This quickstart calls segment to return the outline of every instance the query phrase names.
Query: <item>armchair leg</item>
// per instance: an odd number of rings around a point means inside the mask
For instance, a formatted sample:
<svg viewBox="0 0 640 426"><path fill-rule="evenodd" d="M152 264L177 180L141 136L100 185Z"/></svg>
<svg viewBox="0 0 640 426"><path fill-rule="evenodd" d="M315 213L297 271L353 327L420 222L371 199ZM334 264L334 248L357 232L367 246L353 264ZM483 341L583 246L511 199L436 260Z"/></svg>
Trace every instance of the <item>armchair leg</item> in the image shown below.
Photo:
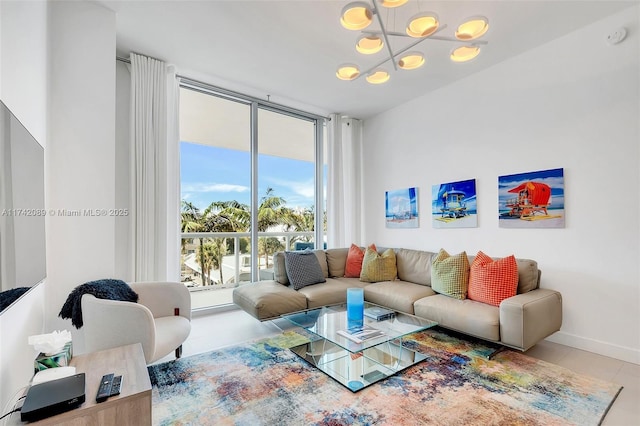
<svg viewBox="0 0 640 426"><path fill-rule="evenodd" d="M179 346L179 347L175 349L175 355L176 359L180 358L182 354L182 345Z"/></svg>

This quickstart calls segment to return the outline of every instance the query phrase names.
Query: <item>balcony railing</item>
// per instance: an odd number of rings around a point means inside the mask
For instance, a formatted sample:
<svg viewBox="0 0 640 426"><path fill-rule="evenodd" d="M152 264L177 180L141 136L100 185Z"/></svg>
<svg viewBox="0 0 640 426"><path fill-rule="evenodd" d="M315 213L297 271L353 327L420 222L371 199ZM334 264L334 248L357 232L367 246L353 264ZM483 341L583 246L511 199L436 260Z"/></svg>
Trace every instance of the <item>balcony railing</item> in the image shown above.
<svg viewBox="0 0 640 426"><path fill-rule="evenodd" d="M192 305L197 306L204 304L206 306L208 302L193 303L195 297L204 297L204 294L197 296L196 292L203 290L227 290L228 296L222 298L223 302L217 301L222 294L215 297L209 297L213 304L222 304L231 303L231 292L233 288L251 281L252 271L251 253L249 254L251 233L247 232L205 232L203 233L182 233L181 279L192 293ZM259 281L273 279L273 254L278 251L296 249L296 244L306 246L314 243L314 232L258 232L259 246L257 276ZM202 261L200 249L202 240L204 248L205 258L204 279L201 265ZM269 242L262 239L274 239Z"/></svg>

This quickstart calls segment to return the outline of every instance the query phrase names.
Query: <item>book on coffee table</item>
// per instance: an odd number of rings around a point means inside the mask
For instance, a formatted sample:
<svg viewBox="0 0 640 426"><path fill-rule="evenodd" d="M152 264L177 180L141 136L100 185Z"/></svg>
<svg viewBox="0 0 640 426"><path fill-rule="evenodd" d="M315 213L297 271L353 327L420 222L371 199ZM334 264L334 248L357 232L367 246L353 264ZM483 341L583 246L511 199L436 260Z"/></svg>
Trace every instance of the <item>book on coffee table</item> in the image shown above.
<svg viewBox="0 0 640 426"><path fill-rule="evenodd" d="M381 321L395 316L395 311L388 309L380 307L369 307L364 310L364 315L377 321Z"/></svg>
<svg viewBox="0 0 640 426"><path fill-rule="evenodd" d="M382 331L366 325L362 326L364 327L354 328L355 329L339 330L337 332L338 334L351 340L357 343L361 343L367 340L379 337L385 335Z"/></svg>

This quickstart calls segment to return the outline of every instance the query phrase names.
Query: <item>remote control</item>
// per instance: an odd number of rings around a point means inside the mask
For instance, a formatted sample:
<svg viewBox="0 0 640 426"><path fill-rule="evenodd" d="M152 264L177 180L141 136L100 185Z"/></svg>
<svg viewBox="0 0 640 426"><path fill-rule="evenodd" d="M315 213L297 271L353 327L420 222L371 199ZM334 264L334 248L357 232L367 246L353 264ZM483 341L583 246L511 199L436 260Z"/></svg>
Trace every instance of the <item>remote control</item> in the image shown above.
<svg viewBox="0 0 640 426"><path fill-rule="evenodd" d="M120 376L115 376L112 385L110 396L115 396L120 394L120 391L122 383L122 375L118 375Z"/></svg>
<svg viewBox="0 0 640 426"><path fill-rule="evenodd" d="M96 402L100 403L106 400L110 396L114 377L113 373L102 376L96 398Z"/></svg>

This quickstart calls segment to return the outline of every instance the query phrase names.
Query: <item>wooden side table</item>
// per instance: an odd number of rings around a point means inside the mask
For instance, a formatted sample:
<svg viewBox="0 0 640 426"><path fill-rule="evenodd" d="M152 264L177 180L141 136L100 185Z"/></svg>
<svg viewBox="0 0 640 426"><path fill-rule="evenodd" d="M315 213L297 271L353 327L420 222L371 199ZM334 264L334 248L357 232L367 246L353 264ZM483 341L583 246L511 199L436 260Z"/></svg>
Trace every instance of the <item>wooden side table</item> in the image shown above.
<svg viewBox="0 0 640 426"><path fill-rule="evenodd" d="M9 418L9 424L48 425L65 425L76 426L93 425L108 426L135 425L152 425L151 404L151 385L141 344L137 343L112 349L74 356L69 365L75 366L77 373L85 373L85 387L86 401L78 407L64 413L35 422L27 423L20 422L20 416L17 412ZM109 373L124 376L120 395L114 396L101 403L96 403L95 399L102 376Z"/></svg>

